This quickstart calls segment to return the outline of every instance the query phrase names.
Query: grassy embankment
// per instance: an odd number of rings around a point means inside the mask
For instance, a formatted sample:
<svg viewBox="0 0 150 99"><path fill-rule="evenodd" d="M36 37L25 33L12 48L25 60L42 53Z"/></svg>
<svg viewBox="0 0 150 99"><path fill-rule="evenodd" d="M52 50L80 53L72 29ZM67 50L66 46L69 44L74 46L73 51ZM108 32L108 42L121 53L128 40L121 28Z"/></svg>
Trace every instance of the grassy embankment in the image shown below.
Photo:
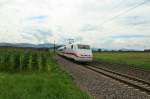
<svg viewBox="0 0 150 99"><path fill-rule="evenodd" d="M72 81L70 76L59 68L58 64L52 58L53 54L47 51L42 51L27 49L16 49L12 48L10 49L6 48L8 49L0 49L0 99L89 99L88 95L80 90Z"/></svg>
<svg viewBox="0 0 150 99"><path fill-rule="evenodd" d="M112 63L117 64L121 64L121 65L123 64L131 66L138 68L144 69L146 70L150 70L150 53L146 52L103 52L99 53L94 53L94 59L100 61Z"/></svg>

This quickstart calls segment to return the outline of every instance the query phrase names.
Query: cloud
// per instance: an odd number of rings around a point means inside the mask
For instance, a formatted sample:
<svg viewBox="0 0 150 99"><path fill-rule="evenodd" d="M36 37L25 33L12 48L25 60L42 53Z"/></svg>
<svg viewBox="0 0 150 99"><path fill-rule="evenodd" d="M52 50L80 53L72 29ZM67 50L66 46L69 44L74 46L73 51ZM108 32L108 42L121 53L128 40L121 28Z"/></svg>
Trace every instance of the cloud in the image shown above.
<svg viewBox="0 0 150 99"><path fill-rule="evenodd" d="M95 31L97 30L97 27L93 25L87 24L86 24L79 30L82 32Z"/></svg>
<svg viewBox="0 0 150 99"><path fill-rule="evenodd" d="M43 43L47 43L50 41L48 39L53 36L53 34L51 30L41 29L28 29L28 31L24 31L23 35L22 33L22 38L28 40L32 40L32 38L34 38L38 41L36 42Z"/></svg>
<svg viewBox="0 0 150 99"><path fill-rule="evenodd" d="M143 38L150 38L150 35L119 35L115 36L111 36L111 38L115 39L119 38L120 39L130 39L134 38L138 39Z"/></svg>
<svg viewBox="0 0 150 99"><path fill-rule="evenodd" d="M149 25L150 25L149 19L150 15L149 13L150 9L149 2L128 12L126 10L143 2L145 0L103 0L103 2L99 0L40 0L14 0L10 1L6 0L0 0L0 14L1 12L0 19L0 42L24 42L40 43L49 42L53 43L55 39L56 43L64 43L65 39L74 38L78 41L82 43L88 43L95 47L102 47L113 48L130 47L126 45L135 45L134 48L139 46L135 44L141 44L141 46L145 46L149 47L148 43L150 40L145 36L149 35L150 31ZM112 19L112 17L121 14L120 16ZM127 40L128 38L130 42ZM132 41L134 43L130 43ZM129 46L132 47L134 46Z"/></svg>
<svg viewBox="0 0 150 99"><path fill-rule="evenodd" d="M119 20L123 23L121 24L130 25L136 26L139 25L143 25L150 24L149 20L150 22L150 18L149 17L139 16L127 16L129 17L125 17Z"/></svg>
<svg viewBox="0 0 150 99"><path fill-rule="evenodd" d="M44 37L48 36L52 36L53 35L51 30L46 30L36 29L38 30L34 30L36 31L31 33L36 34L43 36L46 36Z"/></svg>
<svg viewBox="0 0 150 99"><path fill-rule="evenodd" d="M42 23L46 21L48 17L49 16L34 16L27 19L30 21L35 21L39 23Z"/></svg>
<svg viewBox="0 0 150 99"><path fill-rule="evenodd" d="M150 35L116 35L118 36L113 36L107 37L107 39L104 39L106 38L100 40L101 42L98 44L102 46L99 47L103 48L118 49L124 48L133 49L137 49L142 50L146 47L148 48L150 47L149 42L150 44Z"/></svg>
<svg viewBox="0 0 150 99"><path fill-rule="evenodd" d="M118 48L129 48L142 50L143 49L146 47L150 47L148 43L150 43L150 41L147 39L150 39L150 38L134 39L136 38L132 39L134 38L130 39L114 39L112 43L114 46L118 46Z"/></svg>

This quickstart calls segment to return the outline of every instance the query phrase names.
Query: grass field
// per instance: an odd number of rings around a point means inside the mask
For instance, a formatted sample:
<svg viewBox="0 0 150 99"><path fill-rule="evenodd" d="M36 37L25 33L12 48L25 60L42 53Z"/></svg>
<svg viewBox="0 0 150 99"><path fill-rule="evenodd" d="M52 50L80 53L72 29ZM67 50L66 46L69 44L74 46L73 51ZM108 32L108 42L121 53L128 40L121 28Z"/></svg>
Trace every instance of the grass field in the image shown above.
<svg viewBox="0 0 150 99"><path fill-rule="evenodd" d="M32 49L25 49L5 48L1 48L0 51L0 99L89 99L89 96L84 92L83 92L78 88L76 86L71 79L71 77L65 72L60 69L59 66L53 58L52 60L53 54L48 51L40 51Z"/></svg>
<svg viewBox="0 0 150 99"><path fill-rule="evenodd" d="M150 70L150 53L146 52L103 52L99 53L94 53L94 59L100 61L112 63L117 64L123 64L131 66L138 68L144 69L146 70Z"/></svg>

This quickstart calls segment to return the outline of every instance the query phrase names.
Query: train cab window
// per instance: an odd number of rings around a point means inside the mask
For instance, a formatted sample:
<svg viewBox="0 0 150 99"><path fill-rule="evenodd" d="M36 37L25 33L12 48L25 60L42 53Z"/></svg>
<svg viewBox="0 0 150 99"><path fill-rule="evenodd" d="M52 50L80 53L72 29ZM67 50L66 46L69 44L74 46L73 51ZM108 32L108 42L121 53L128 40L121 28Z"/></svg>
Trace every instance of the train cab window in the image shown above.
<svg viewBox="0 0 150 99"><path fill-rule="evenodd" d="M88 45L78 45L78 49L88 49L89 51L90 47L89 45Z"/></svg>

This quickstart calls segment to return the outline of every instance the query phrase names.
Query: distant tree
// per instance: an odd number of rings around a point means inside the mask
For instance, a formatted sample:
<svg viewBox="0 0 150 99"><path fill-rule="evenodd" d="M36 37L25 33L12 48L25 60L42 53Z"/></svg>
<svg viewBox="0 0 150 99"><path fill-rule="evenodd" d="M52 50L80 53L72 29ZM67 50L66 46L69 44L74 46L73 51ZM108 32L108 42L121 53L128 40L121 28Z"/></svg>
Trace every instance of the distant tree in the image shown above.
<svg viewBox="0 0 150 99"><path fill-rule="evenodd" d="M101 52L102 50L103 49L98 49L98 52Z"/></svg>
<svg viewBox="0 0 150 99"><path fill-rule="evenodd" d="M150 49L145 49L144 52L150 52Z"/></svg>
<svg viewBox="0 0 150 99"><path fill-rule="evenodd" d="M124 51L120 49L121 50L117 50L120 52Z"/></svg>
<svg viewBox="0 0 150 99"><path fill-rule="evenodd" d="M115 50L110 51L113 52L115 52Z"/></svg>

